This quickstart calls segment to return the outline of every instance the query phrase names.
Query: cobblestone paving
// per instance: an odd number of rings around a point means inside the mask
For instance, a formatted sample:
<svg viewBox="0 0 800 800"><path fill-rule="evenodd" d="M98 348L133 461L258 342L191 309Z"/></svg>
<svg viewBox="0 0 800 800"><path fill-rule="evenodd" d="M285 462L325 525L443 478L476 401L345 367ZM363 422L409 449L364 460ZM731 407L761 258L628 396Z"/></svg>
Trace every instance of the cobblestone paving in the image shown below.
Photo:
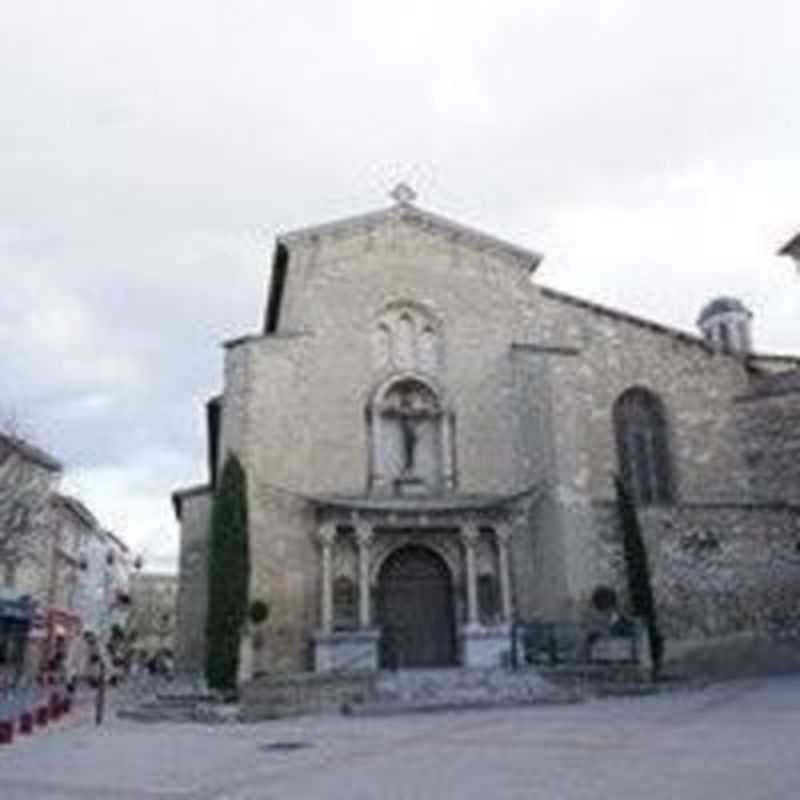
<svg viewBox="0 0 800 800"><path fill-rule="evenodd" d="M598 701L575 706L539 707L512 710L373 718L309 718L252 725L147 725L114 721L98 729L87 723L27 739L0 750L0 799L5 800L82 800L86 798L132 800L269 800L276 799L419 800L423 798L589 800L608 797L653 800L792 800L800 795L800 682L799 676L718 685L705 690L634 699Z"/></svg>

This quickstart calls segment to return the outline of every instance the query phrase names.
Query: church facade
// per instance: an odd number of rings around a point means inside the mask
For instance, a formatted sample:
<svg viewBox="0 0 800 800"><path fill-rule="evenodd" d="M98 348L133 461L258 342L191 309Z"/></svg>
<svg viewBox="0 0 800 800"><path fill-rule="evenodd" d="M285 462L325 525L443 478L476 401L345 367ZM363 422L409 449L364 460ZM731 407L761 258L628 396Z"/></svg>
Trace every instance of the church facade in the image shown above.
<svg viewBox="0 0 800 800"><path fill-rule="evenodd" d="M800 359L752 353L750 312L734 298L719 298L703 309L695 336L544 287L535 278L542 256L418 208L402 189L388 209L278 236L271 270L262 331L225 343L224 390L207 405L209 481L172 496L181 527L177 660L182 670L200 669L204 650L208 529L214 488L226 454L236 453L247 473L252 574L250 596L270 603L261 668L277 671L497 665L506 655L512 621L583 619L599 586L625 592L613 477L618 472L636 501L649 548L659 608L668 639L686 639L749 630L787 630L800 621Z"/></svg>

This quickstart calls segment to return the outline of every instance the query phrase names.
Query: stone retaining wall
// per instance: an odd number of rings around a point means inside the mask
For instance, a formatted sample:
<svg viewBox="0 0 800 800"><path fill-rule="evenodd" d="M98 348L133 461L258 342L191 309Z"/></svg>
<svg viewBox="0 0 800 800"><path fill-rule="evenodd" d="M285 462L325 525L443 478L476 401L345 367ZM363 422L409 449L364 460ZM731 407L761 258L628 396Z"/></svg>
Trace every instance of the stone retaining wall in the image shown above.
<svg viewBox="0 0 800 800"><path fill-rule="evenodd" d="M785 505L705 504L640 510L640 517L648 548L658 607L664 632L668 639L698 639L748 631L780 636L800 635L800 508ZM615 505L611 503L595 503L594 508L596 531L596 557L609 583L625 595L625 580L621 539Z"/></svg>
<svg viewBox="0 0 800 800"><path fill-rule="evenodd" d="M306 673L258 678L243 688L241 696L241 717L243 722L305 714L316 714L340 710L344 704L355 705L375 701L377 673L362 672L342 674L322 673Z"/></svg>

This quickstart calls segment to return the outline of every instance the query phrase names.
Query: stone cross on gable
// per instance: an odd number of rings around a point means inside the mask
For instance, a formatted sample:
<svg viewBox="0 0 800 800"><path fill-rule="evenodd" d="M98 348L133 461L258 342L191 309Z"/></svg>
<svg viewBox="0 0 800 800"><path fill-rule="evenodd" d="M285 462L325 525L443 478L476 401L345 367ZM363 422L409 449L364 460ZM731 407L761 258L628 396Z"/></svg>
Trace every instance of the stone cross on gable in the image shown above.
<svg viewBox="0 0 800 800"><path fill-rule="evenodd" d="M408 204L413 202L417 196L416 192L407 184L403 182L399 182L395 187L388 195L399 204Z"/></svg>

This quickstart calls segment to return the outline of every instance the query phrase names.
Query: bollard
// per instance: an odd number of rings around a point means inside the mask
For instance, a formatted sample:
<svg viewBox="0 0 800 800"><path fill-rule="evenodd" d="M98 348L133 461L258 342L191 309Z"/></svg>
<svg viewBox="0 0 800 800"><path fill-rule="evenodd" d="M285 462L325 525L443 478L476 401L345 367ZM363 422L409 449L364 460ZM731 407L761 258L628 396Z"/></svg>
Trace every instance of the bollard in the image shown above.
<svg viewBox="0 0 800 800"><path fill-rule="evenodd" d="M29 711L25 711L21 713L19 723L19 734L29 735L33 733L33 714Z"/></svg>
<svg viewBox="0 0 800 800"><path fill-rule="evenodd" d="M57 692L53 692L50 696L49 703L49 716L51 721L57 721L61 715L61 703L59 694Z"/></svg>
<svg viewBox="0 0 800 800"><path fill-rule="evenodd" d="M0 721L0 745L5 744L11 744L13 741L14 727L13 720L5 719Z"/></svg>
<svg viewBox="0 0 800 800"><path fill-rule="evenodd" d="M49 718L47 705L41 705L36 708L35 715L35 725L42 727L46 727L48 723L48 718Z"/></svg>

